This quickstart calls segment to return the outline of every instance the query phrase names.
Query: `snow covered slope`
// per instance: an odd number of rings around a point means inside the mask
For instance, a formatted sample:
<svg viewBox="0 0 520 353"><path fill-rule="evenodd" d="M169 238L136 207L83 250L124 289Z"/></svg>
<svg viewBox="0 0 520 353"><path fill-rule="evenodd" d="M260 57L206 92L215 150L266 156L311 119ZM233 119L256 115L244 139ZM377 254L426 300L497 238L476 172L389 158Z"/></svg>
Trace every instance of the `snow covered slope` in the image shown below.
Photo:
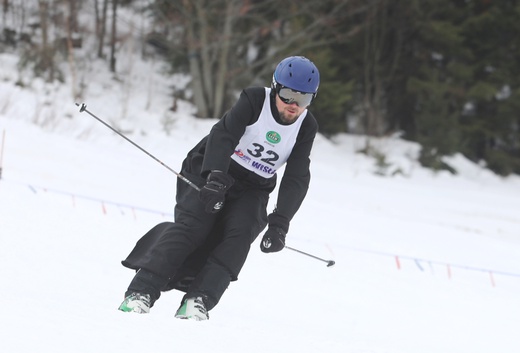
<svg viewBox="0 0 520 353"><path fill-rule="evenodd" d="M374 159L355 152L365 147L365 137L338 136L333 143L319 136L312 157L312 183L307 199L292 223L287 245L337 262L329 269L325 263L288 250L273 254L261 254L257 239L238 282L233 283L206 323L190 322L173 318L183 293L165 292L149 315L126 314L116 310L133 273L119 265L139 237L156 223L172 218L176 176L78 109L65 86L50 87L35 81L28 91L15 87L6 72L0 86L0 138L5 130L0 187L0 255L2 307L0 330L2 352L237 352L474 353L518 353L520 346L517 330L520 325L520 180L516 177L501 179L458 156L451 160L460 175L434 174L420 167L415 160L418 146L391 138L372 142L401 173L392 177L377 176ZM177 171L187 150L208 132L213 122L191 118L191 107L181 105L177 113L168 112L166 82L157 80L152 86L158 92L150 106L137 90L126 103L127 117L118 121L122 107L112 83L99 83L90 89L87 101L89 110L124 129L127 135ZM164 132L159 121L164 117L173 121L168 135Z"/></svg>

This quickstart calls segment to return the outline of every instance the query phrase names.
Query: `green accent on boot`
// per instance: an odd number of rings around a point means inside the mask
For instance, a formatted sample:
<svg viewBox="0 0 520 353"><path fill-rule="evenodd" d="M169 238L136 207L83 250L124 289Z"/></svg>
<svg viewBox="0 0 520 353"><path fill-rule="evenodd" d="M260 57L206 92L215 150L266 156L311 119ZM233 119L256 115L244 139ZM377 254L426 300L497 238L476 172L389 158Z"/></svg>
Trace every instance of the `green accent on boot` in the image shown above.
<svg viewBox="0 0 520 353"><path fill-rule="evenodd" d="M184 319L188 319L200 321L210 319L206 309L202 297L197 297L195 298L188 298L184 300L174 316L177 318Z"/></svg>
<svg viewBox="0 0 520 353"><path fill-rule="evenodd" d="M118 309L119 310L125 312L132 312L133 310L134 309L127 306L128 302L128 300L126 300L124 301L123 302Z"/></svg>
<svg viewBox="0 0 520 353"><path fill-rule="evenodd" d="M151 305L150 296L147 294L133 293L126 297L120 306L118 310L125 312L133 312L143 314L149 312Z"/></svg>
<svg viewBox="0 0 520 353"><path fill-rule="evenodd" d="M181 306L177 311L176 315L175 315L176 317L181 316L186 316L187 304L187 300L184 300Z"/></svg>

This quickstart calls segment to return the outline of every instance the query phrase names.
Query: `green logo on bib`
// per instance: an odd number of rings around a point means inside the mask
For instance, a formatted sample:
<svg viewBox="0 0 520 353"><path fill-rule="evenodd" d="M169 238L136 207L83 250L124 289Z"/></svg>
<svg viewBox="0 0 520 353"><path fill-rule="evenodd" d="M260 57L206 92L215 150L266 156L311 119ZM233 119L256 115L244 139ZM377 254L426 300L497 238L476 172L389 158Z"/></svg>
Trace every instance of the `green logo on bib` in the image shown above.
<svg viewBox="0 0 520 353"><path fill-rule="evenodd" d="M279 143L281 141L281 137L277 132L273 131L269 131L266 135L266 138L268 142L275 144Z"/></svg>

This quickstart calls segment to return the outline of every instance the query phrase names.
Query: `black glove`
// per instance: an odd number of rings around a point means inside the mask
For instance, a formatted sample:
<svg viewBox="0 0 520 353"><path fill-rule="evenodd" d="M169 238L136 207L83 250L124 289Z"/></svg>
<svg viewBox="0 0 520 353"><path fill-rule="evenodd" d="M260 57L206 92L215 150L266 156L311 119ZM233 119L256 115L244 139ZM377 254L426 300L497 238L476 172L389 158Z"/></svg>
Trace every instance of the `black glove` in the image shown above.
<svg viewBox="0 0 520 353"><path fill-rule="evenodd" d="M286 233L281 228L277 227L270 226L266 232L263 237L260 245L261 251L265 253L276 252L281 251L285 246L285 241Z"/></svg>
<svg viewBox="0 0 520 353"><path fill-rule="evenodd" d="M200 190L199 194L199 198L205 205L205 211L209 213L215 213L221 210L223 207L225 199L225 195L227 191L234 183L234 179L230 176L223 172L219 171L212 171L208 176L206 185Z"/></svg>
<svg viewBox="0 0 520 353"><path fill-rule="evenodd" d="M266 232L263 237L260 245L261 251L265 253L276 252L281 251L285 246L285 240L289 227L289 221L286 217L281 215L275 210L275 211L268 216L269 224L268 230Z"/></svg>

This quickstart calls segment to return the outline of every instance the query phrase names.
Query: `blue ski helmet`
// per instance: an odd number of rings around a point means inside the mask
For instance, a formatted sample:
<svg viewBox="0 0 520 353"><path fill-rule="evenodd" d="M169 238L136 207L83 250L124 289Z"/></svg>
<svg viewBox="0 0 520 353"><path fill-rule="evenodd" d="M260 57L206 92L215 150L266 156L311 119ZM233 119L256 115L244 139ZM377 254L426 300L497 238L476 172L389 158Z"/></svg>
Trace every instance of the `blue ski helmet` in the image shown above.
<svg viewBox="0 0 520 353"><path fill-rule="evenodd" d="M299 92L316 94L317 92L320 81L319 71L312 61L302 56L292 56L282 60L277 66L273 75L273 88L281 86L286 87Z"/></svg>

